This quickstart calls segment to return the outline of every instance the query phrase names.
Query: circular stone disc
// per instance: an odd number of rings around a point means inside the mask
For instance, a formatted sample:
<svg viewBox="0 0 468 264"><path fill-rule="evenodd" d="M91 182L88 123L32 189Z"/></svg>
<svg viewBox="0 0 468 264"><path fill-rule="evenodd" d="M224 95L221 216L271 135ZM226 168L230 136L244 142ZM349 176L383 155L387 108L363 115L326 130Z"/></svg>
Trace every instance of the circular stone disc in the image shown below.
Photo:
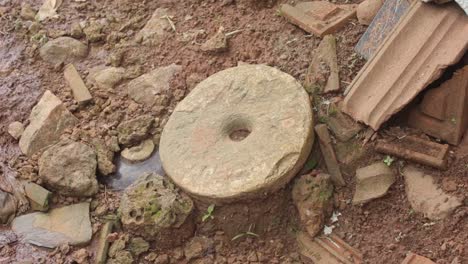
<svg viewBox="0 0 468 264"><path fill-rule="evenodd" d="M274 68L263 65L243 65L224 70L213 75L198 84L188 96L178 104L168 121L163 131L160 144L160 154L163 167L169 177L180 187L187 192L201 199L216 202L232 202L240 199L251 198L275 191L285 185L302 167L311 149L313 141L313 119L309 96L300 84L291 76Z"/></svg>

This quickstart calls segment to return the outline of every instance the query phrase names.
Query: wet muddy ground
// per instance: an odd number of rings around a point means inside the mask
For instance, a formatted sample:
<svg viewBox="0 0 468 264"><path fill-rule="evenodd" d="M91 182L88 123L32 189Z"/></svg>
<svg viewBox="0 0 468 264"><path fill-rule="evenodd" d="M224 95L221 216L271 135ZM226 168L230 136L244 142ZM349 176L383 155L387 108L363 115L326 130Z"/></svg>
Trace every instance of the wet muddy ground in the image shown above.
<svg viewBox="0 0 468 264"><path fill-rule="evenodd" d="M33 34L28 29L31 23L20 18L21 0L0 0L0 173L2 177L2 188L11 188L8 180L16 177L37 179L37 162L21 156L17 142L6 133L7 125L14 121L26 122L32 108L47 88L57 95L80 120L80 125L69 133L80 139L95 137L106 139L110 136L108 131L114 129L113 118L128 118L148 113L163 120L168 117L175 106L197 83L214 73L242 62L264 64L276 67L303 82L314 49L321 40L288 23L277 10L282 1L256 1L252 0L222 1L170 1L132 1L128 0L106 1L80 1L66 0L58 10L59 18L44 21L39 32ZM409 250L428 257L439 263L468 263L468 209L467 205L468 175L467 139L463 146L451 148L448 171L438 171L428 168L424 169L435 175L441 185L448 180L456 183L456 189L451 191L465 201L464 205L456 210L453 215L441 221L431 221L412 211L405 195L404 178L400 175L386 196L362 206L354 206L350 203L354 189L353 175L344 175L348 186L335 190L336 210L342 213L333 231L364 254L365 263L400 263ZM95 103L85 106L76 105L64 80L61 66L46 64L37 53L44 38L52 39L62 35L68 35L73 24L92 20L101 21L104 25L103 32L106 37L101 41L90 44L90 53L84 60L74 62L78 71L86 76L92 67L109 64L115 54L122 54L121 67L144 74L157 67L175 63L183 67L167 96L169 103L161 107L147 108L135 103L127 97L125 80L112 91L103 91L90 86ZM285 218L277 216L280 221L261 237L249 237L233 241L224 233L214 232L210 224L198 222L196 235L207 234L216 244L211 253L194 263L212 263L215 259L219 263L301 263L294 242L294 234L299 230L289 192L285 191L280 194ZM337 35L341 88L346 88L363 64L352 49L365 29L354 18ZM176 30L168 32L160 42L150 46L135 44L130 41L144 25L155 9L161 7L168 8ZM73 248L70 253L48 252L18 242L0 248L0 260L25 260L33 257L36 263L59 263L78 248ZM240 31L230 37L228 51L211 55L200 50L200 44L214 34L222 25L226 32ZM110 186L102 188L94 200L105 200L108 213L117 210L120 192L111 190L125 187L128 183L120 181L116 179L102 181ZM365 158L359 160L355 166L363 166L385 157L374 153L370 142L366 148ZM239 223L245 221L240 205L231 211L215 213L215 218L230 214ZM181 247L157 252L170 256L172 263L185 263L184 258L177 258ZM76 199L54 197L52 207L73 203ZM110 105L115 105L112 115L100 115L101 110ZM278 210L263 210L266 219L274 219ZM185 40L190 32L204 30L193 39ZM43 1L27 1L37 10ZM17 167L30 165L32 169L18 173ZM405 161L395 161L394 168L397 172ZM94 228L98 228L96 211L94 207L93 216ZM121 171L128 169L128 164L117 162ZM145 163L154 166L152 159L158 159L156 154ZM140 261L149 263L143 254ZM108 37L119 34L119 40ZM202 213L198 212L194 217L200 219ZM6 227L1 234L9 233Z"/></svg>

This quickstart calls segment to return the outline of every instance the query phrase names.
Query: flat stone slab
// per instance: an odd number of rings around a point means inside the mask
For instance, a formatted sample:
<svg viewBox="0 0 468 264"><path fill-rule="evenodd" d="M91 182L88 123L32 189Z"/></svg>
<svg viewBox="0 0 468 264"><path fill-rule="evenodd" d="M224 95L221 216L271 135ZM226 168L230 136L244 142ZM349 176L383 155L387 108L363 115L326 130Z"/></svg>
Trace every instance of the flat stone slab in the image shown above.
<svg viewBox="0 0 468 264"><path fill-rule="evenodd" d="M362 204L374 199L379 198L385 195L390 187L395 181L396 179L391 169L386 165L380 161L365 167L361 168L356 171L356 188L353 199L353 204Z"/></svg>
<svg viewBox="0 0 468 264"><path fill-rule="evenodd" d="M73 245L82 245L86 244L91 240L92 230L89 214L89 203L80 203L52 210L47 214L38 212L25 215L15 218L12 224L12 230L24 241L39 246L53 248L66 244Z"/></svg>
<svg viewBox="0 0 468 264"><path fill-rule="evenodd" d="M187 192L197 197L214 202L225 202L260 196L278 189L285 185L301 168L310 152L313 141L313 124L311 106L307 92L303 88L293 77L274 68L263 65L243 65L218 72L200 83L194 89L175 109L163 131L160 144L161 159L165 171L176 184Z"/></svg>
<svg viewBox="0 0 468 264"><path fill-rule="evenodd" d="M414 211L421 213L426 217L433 220L437 220L445 218L456 208L462 205L459 199L454 196L448 195L440 188L439 188L430 175L426 175L423 171L413 166L408 166L404 168L403 173L405 180L407 197Z"/></svg>

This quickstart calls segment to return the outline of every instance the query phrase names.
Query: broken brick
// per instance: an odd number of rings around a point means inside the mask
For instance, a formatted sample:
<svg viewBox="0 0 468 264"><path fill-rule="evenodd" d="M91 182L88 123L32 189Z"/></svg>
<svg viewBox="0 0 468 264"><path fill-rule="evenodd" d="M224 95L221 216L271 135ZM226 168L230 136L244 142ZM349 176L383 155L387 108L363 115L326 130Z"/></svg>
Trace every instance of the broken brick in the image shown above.
<svg viewBox="0 0 468 264"><path fill-rule="evenodd" d="M434 264L436 263L427 258L410 252L401 264Z"/></svg>
<svg viewBox="0 0 468 264"><path fill-rule="evenodd" d="M364 66L345 92L346 95L342 109L356 120L364 122L376 130L395 113L399 111L411 101L421 91L442 74L444 68L459 61L464 54L468 43L468 18L455 3L448 3L442 6L438 6L416 1L388 37L385 40L375 54Z"/></svg>
<svg viewBox="0 0 468 264"><path fill-rule="evenodd" d="M406 136L399 139L389 142L382 140L378 141L376 145L376 151L386 154L409 160L415 162L441 169L445 168L447 164L448 145L439 144L431 141L422 139L414 136Z"/></svg>
<svg viewBox="0 0 468 264"><path fill-rule="evenodd" d="M345 182L342 176L340 168L332 145L331 138L326 125L322 124L315 126L315 130L319 139L320 147L323 156L329 173L333 182L339 186L344 186Z"/></svg>
<svg viewBox="0 0 468 264"><path fill-rule="evenodd" d="M335 235L323 236L312 238L304 232L302 232L297 235L296 239L301 257L305 263L326 264L358 264L362 263L362 254Z"/></svg>
<svg viewBox="0 0 468 264"><path fill-rule="evenodd" d="M468 66L466 66L454 74L453 78L447 81L437 88L427 91L420 105L413 108L409 115L409 119L408 124L412 127L420 129L427 134L444 140L451 144L455 145L459 144L464 133L468 126Z"/></svg>
<svg viewBox="0 0 468 264"><path fill-rule="evenodd" d="M284 15L291 23L295 24L309 33L317 35L321 37L325 35L333 33L337 31L347 23L348 19L354 16L356 12L356 5L336 5L332 3L324 1L314 1L312 2L302 2L293 7L293 6L287 4L283 4L280 10L282 15Z"/></svg>
<svg viewBox="0 0 468 264"><path fill-rule="evenodd" d="M64 77L72 91L75 100L79 103L87 102L93 99L89 91L73 64L68 64L65 68L64 73Z"/></svg>

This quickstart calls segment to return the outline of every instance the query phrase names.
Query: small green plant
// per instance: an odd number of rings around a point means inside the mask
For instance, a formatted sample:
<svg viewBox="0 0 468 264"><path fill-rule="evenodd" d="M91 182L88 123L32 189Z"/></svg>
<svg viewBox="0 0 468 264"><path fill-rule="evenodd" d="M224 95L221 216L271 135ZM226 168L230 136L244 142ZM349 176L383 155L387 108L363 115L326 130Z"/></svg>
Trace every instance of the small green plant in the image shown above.
<svg viewBox="0 0 468 264"><path fill-rule="evenodd" d="M248 236L259 237L259 235L253 232L251 232L252 225L250 225L248 231L241 233L240 233L232 238L231 241L234 241L245 236Z"/></svg>
<svg viewBox="0 0 468 264"><path fill-rule="evenodd" d="M387 155L383 161L387 166L391 166L394 161L394 158L390 157L392 156Z"/></svg>
<svg viewBox="0 0 468 264"><path fill-rule="evenodd" d="M207 209L205 214L204 214L202 218L202 222L204 222L209 219L213 219L215 217L211 214L213 214L215 207L215 206L216 205L213 204L209 205Z"/></svg>

